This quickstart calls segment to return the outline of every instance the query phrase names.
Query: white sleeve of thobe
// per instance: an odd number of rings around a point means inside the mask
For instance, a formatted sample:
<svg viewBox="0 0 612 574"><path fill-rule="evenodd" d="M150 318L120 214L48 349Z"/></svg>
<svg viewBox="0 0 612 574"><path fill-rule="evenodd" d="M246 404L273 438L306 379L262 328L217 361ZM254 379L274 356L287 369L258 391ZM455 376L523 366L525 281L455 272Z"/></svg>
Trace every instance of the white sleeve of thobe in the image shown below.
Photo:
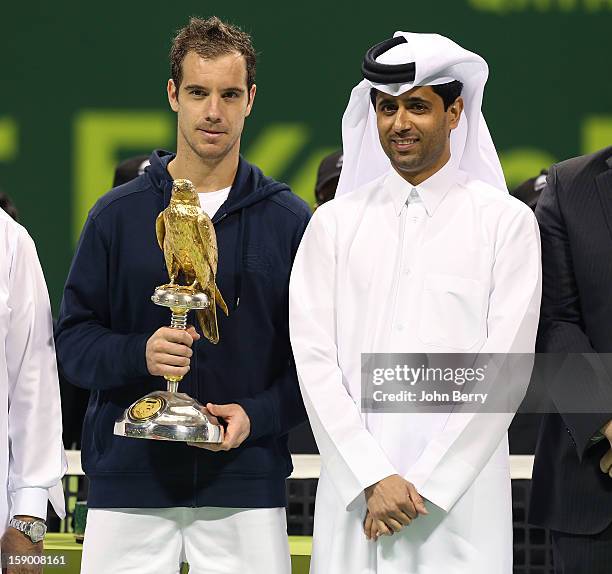
<svg viewBox="0 0 612 574"><path fill-rule="evenodd" d="M526 206L505 223L501 224L492 272L492 280L487 319L487 339L479 352L483 354L494 353L506 353L533 354L535 347L541 296L541 264L539 232L535 218ZM480 473L505 435L513 417L513 413L452 413L443 429L428 445L420 457L405 475L406 479L414 483L420 494L445 511L449 511ZM523 396L527 389L532 362L527 359L521 362L522 372L512 380L514 394ZM500 393L511 390L500 388ZM511 381L498 381L505 384Z"/></svg>
<svg viewBox="0 0 612 574"><path fill-rule="evenodd" d="M10 515L27 515L46 518L49 491L56 512L62 519L65 515L63 497L56 496L58 485L66 470L66 459L62 444L62 427L58 376L54 349L52 319L47 289L33 242L25 230L19 227L17 241L10 269L8 306L10 314L6 343L6 353L9 388L8 427L10 449L9 460L8 490L12 502Z"/></svg>
<svg viewBox="0 0 612 574"><path fill-rule="evenodd" d="M323 465L347 509L351 510L357 505L365 488L386 477L397 473L374 438L365 427L359 411L360 399L351 397L345 384L338 360L336 332L336 261L333 222L325 220L321 208L314 215L303 237L294 262L290 282L290 334L300 387L310 422L320 453Z"/></svg>

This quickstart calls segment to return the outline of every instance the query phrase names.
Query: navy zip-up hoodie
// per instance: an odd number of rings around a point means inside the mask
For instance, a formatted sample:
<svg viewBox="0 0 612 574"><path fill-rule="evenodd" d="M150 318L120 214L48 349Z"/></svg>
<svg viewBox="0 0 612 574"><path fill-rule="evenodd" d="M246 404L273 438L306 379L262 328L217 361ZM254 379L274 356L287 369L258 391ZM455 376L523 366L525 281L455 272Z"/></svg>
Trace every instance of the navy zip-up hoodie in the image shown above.
<svg viewBox="0 0 612 574"><path fill-rule="evenodd" d="M160 327L169 325L170 311L150 302L154 288L168 281L163 255L156 241L155 218L169 203L173 183L166 166L175 155L157 150L143 176L110 191L95 204L86 221L66 284L56 331L56 347L59 366L67 381L92 391L83 425L82 465L90 481L88 504L91 508L205 506L252 508L285 506L285 479L292 471L286 432L306 418L290 347L288 323L288 285L292 262L310 215L307 205L284 185L264 176L259 169L241 158L230 194L213 218L219 251L217 284L229 308L229 317L218 311L220 342L214 346L203 337L194 343L190 369L178 389L205 403L239 403L250 417L251 434L239 448L215 453L181 443L126 438L113 435L114 422L133 401L156 389L166 389L165 379L148 374L145 353L147 339ZM197 327L195 315L189 321Z"/></svg>

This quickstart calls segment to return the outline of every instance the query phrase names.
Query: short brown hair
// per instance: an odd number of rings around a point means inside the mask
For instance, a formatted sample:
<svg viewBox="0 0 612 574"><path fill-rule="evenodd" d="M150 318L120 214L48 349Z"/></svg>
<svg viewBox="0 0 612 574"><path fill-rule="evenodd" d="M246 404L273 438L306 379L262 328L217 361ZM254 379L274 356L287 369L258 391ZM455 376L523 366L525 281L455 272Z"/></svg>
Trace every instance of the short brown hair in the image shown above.
<svg viewBox="0 0 612 574"><path fill-rule="evenodd" d="M188 52L193 51L203 58L211 59L234 52L240 53L246 59L247 81L247 86L249 90L255 81L256 65L256 54L252 44L250 35L244 32L240 28L224 22L214 15L207 19L192 17L187 25L179 30L173 41L170 53L171 75L177 90L182 80L182 63Z"/></svg>

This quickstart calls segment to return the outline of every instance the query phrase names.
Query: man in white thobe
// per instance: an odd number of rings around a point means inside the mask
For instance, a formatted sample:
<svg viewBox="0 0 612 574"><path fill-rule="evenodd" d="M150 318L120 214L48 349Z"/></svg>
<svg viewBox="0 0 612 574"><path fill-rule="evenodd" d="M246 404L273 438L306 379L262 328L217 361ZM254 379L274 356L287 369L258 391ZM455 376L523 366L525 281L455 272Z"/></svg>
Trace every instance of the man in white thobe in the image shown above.
<svg viewBox="0 0 612 574"><path fill-rule="evenodd" d="M533 353L538 322L541 286L539 234L532 211L507 193L498 157L480 110L488 69L483 59L439 35L400 33L368 51L362 69L365 79L354 89L343 119L344 163L336 199L318 208L303 238L293 268L290 287L290 323L292 344L303 396L321 456L322 467L317 493L311 574L437 574L441 572L479 574L512 573L512 518L507 430L512 413L361 413L361 353Z"/></svg>
<svg viewBox="0 0 612 574"><path fill-rule="evenodd" d="M47 501L51 501L58 515L64 518L64 501L60 480L67 469L62 444L62 431L59 386L53 341L52 322L48 293L33 241L25 230L0 209L0 335L0 400L3 406L0 412L0 482L0 531L4 533L1 540L3 566L7 565L9 574L42 572L42 566L30 557L42 554L44 526L47 514Z"/></svg>

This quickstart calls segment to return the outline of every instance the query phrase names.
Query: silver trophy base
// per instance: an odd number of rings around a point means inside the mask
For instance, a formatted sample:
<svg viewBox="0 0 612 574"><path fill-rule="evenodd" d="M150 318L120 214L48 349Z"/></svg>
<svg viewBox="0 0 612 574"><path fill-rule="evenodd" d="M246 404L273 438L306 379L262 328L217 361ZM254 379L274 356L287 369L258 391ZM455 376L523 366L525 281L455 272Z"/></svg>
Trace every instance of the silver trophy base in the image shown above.
<svg viewBox="0 0 612 574"><path fill-rule="evenodd" d="M164 391L155 391L136 401L125 412L122 418L116 421L114 427L114 434L125 437L184 442L213 443L218 444L223 441L223 427L212 422L207 415L206 409L196 400L184 393Z"/></svg>

